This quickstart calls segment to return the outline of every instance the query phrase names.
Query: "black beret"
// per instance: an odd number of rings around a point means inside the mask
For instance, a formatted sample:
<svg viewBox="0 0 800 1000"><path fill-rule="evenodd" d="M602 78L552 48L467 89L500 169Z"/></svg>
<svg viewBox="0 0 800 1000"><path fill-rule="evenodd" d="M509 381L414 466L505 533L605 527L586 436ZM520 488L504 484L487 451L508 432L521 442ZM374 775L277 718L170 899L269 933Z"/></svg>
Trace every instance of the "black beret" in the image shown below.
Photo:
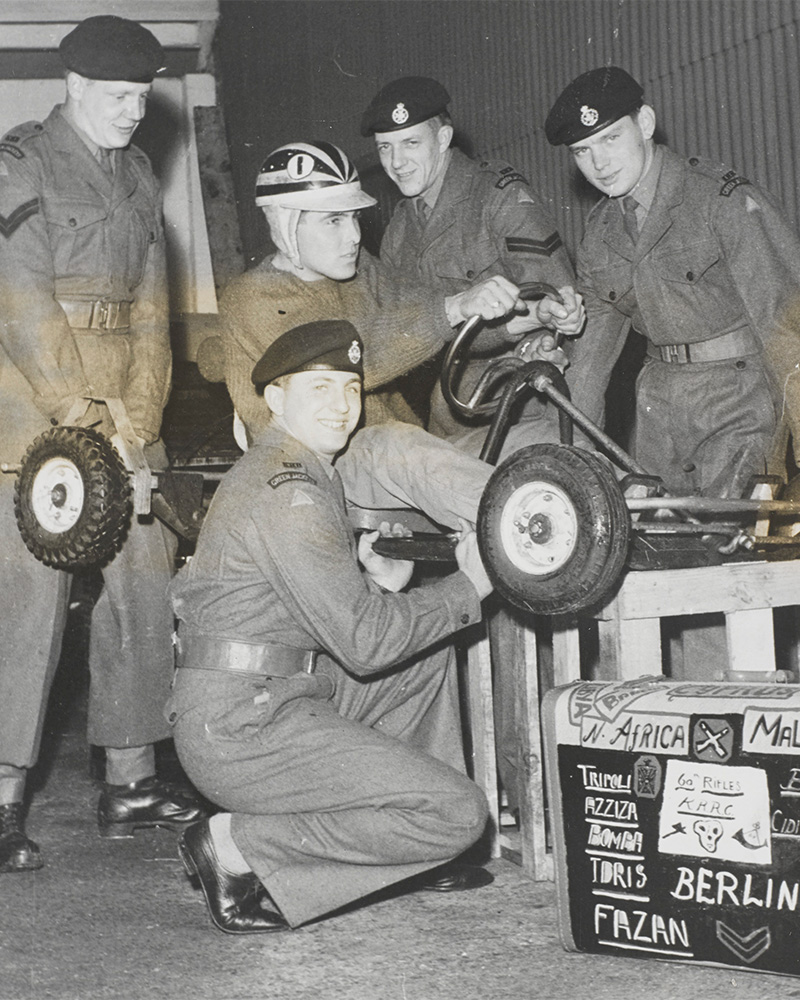
<svg viewBox="0 0 800 1000"><path fill-rule="evenodd" d="M86 19L77 25L60 43L59 52L66 68L90 79L149 83L159 71L165 68L165 54L161 45L152 33L137 22L113 15L98 15Z"/></svg>
<svg viewBox="0 0 800 1000"><path fill-rule="evenodd" d="M641 107L644 90L625 70L611 65L588 71L571 82L563 91L548 114L545 124L546 137L551 145L574 144L598 132Z"/></svg>
<svg viewBox="0 0 800 1000"><path fill-rule="evenodd" d="M267 349L253 370L251 378L255 386L262 387L282 376L308 370L349 371L363 375L363 345L356 329L351 323L343 320L323 320L304 324L293 328L279 336Z"/></svg>
<svg viewBox="0 0 800 1000"><path fill-rule="evenodd" d="M361 132L362 136L368 136L376 132L390 132L409 127L425 121L446 110L450 100L447 90L435 80L427 77L405 77L386 84L374 98L362 117Z"/></svg>

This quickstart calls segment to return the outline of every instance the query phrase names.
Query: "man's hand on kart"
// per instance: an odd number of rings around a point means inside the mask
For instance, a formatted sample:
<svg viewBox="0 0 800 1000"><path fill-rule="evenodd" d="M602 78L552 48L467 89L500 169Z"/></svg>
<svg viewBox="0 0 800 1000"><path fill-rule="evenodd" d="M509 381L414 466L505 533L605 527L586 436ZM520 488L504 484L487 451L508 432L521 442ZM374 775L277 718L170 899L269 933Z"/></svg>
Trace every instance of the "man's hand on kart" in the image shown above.
<svg viewBox="0 0 800 1000"><path fill-rule="evenodd" d="M579 335L583 328L586 317L582 296L569 284L558 289L563 299L563 304L558 302L550 296L546 295L535 303L535 311L540 325L548 328L559 334L570 337Z"/></svg>
<svg viewBox="0 0 800 1000"><path fill-rule="evenodd" d="M121 436L119 433L115 433L110 437L110 442L120 455L126 468L130 473L135 471L131 464L129 453ZM142 449L146 444L145 439L136 435L136 440Z"/></svg>
<svg viewBox="0 0 800 1000"><path fill-rule="evenodd" d="M545 361L554 364L563 373L570 363L564 351L557 344L555 335L547 330L523 338L515 345L514 354L527 362L535 360Z"/></svg>
<svg viewBox="0 0 800 1000"><path fill-rule="evenodd" d="M446 297L445 303L448 320L453 327L458 326L473 316L479 315L486 321L497 320L516 311L527 310L527 305L520 299L518 287L504 277L497 275L476 284L462 292Z"/></svg>
<svg viewBox="0 0 800 1000"><path fill-rule="evenodd" d="M585 322L585 312L582 297L572 286L567 285L558 290L564 300L563 305L548 295L537 301L528 303L525 313L516 316L505 323L510 340L542 327L564 336L575 336L581 333ZM548 357L543 360L553 360Z"/></svg>
<svg viewBox="0 0 800 1000"><path fill-rule="evenodd" d="M391 526L386 521L380 523L378 530L362 534L358 543L358 558L367 573L384 591L399 592L409 583L415 564L410 560L396 560L374 552L372 546L378 537L410 537L412 532L398 522Z"/></svg>

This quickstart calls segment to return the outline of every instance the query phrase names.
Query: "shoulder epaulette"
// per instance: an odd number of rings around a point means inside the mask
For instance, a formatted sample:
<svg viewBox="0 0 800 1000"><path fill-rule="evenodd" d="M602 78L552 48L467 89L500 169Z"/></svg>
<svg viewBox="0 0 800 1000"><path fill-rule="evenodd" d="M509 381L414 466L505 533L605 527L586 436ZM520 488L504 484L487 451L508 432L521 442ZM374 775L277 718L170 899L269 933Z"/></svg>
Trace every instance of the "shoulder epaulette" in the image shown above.
<svg viewBox="0 0 800 1000"><path fill-rule="evenodd" d="M22 146L27 140L41 135L44 128L41 122L35 121L28 121L17 126L7 132L0 140L0 153L7 153L17 159L22 159L26 156Z"/></svg>
<svg viewBox="0 0 800 1000"><path fill-rule="evenodd" d="M481 170L494 174L495 181L494 186L499 189L503 189L513 182L520 182L527 185L528 182L525 176L510 165L501 161L495 161L481 160L479 164Z"/></svg>
<svg viewBox="0 0 800 1000"><path fill-rule="evenodd" d="M688 159L688 165L698 172L720 184L719 195L728 198L737 187L750 184L749 179L739 174L734 170L721 163L703 159L694 155Z"/></svg>

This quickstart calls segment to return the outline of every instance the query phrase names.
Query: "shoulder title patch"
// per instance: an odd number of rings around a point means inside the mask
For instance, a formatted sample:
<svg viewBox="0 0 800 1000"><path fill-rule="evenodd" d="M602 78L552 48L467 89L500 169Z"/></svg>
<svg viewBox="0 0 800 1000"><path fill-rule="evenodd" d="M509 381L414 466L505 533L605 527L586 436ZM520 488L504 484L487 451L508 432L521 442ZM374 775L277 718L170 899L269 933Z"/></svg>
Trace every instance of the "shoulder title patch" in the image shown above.
<svg viewBox="0 0 800 1000"><path fill-rule="evenodd" d="M534 240L529 238L519 237L505 237L506 248L508 252L524 252L549 257L557 250L563 246L562 240L558 232L555 232L545 240Z"/></svg>
<svg viewBox="0 0 800 1000"><path fill-rule="evenodd" d="M741 185L746 185L750 183L748 179L742 176L736 174L735 170L730 170L722 177L723 183L719 193L722 196L729 197L735 188Z"/></svg>
<svg viewBox="0 0 800 1000"><path fill-rule="evenodd" d="M7 217L0 215L0 233L7 239L16 231L23 222L32 216L38 214L40 206L39 198L34 198L29 201L21 205L16 209Z"/></svg>
<svg viewBox="0 0 800 1000"><path fill-rule="evenodd" d="M527 184L528 182L524 175L516 171L512 171L511 173L506 173L499 179L495 185L496 189L503 189L510 184L517 181Z"/></svg>
<svg viewBox="0 0 800 1000"><path fill-rule="evenodd" d="M7 142L2 142L0 145L0 152L8 153L18 159L21 159L25 157L25 153L18 147Z"/></svg>
<svg viewBox="0 0 800 1000"><path fill-rule="evenodd" d="M297 481L307 482L316 485L316 480L307 473L298 471L279 473L268 480L268 485L275 489L288 482Z"/></svg>

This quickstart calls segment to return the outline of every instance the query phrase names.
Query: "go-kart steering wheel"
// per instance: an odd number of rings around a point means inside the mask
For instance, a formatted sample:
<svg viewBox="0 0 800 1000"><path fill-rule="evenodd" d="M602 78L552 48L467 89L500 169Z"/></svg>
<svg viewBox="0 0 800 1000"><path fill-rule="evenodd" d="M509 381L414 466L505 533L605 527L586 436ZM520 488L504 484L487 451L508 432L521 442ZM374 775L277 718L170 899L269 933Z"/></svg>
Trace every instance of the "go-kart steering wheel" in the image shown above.
<svg viewBox="0 0 800 1000"><path fill-rule="evenodd" d="M475 330L484 320L480 315L474 315L465 321L448 348L443 364L440 380L443 396L450 407L464 416L471 417L493 413L499 405L499 398L480 402L487 388L501 372L512 372L526 362L520 357L501 357L489 363L467 402L461 400L455 395L454 383L457 371L463 360L463 348L470 340ZM545 282L532 282L521 285L519 289L519 297L526 300L538 298L548 295L563 305L563 298L555 287Z"/></svg>

